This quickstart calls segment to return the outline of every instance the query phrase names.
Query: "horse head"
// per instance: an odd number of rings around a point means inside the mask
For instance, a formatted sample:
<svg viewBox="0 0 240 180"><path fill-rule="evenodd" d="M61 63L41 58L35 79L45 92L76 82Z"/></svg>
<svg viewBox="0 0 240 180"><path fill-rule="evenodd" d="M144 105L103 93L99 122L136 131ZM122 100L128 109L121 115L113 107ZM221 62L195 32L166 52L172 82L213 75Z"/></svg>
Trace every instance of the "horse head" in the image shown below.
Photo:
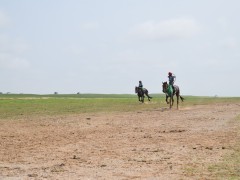
<svg viewBox="0 0 240 180"><path fill-rule="evenodd" d="M167 92L168 84L167 82L162 82L162 89L163 93L166 93Z"/></svg>
<svg viewBox="0 0 240 180"><path fill-rule="evenodd" d="M138 88L139 87L135 86L135 93L138 93Z"/></svg>

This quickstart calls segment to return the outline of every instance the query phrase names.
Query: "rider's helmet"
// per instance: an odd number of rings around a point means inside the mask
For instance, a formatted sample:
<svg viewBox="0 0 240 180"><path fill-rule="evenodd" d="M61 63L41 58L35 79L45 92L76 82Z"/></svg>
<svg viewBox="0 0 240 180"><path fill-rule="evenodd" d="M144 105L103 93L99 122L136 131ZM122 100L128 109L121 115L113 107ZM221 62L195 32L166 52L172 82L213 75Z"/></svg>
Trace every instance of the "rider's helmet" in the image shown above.
<svg viewBox="0 0 240 180"><path fill-rule="evenodd" d="M172 76L172 73L170 72L167 74L170 76Z"/></svg>

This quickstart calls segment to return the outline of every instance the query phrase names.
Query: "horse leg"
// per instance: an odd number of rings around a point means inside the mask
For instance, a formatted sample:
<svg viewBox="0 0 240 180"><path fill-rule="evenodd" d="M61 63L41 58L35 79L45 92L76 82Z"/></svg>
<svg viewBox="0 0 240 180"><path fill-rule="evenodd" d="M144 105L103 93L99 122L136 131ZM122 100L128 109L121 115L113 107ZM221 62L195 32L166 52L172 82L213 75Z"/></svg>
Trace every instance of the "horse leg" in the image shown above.
<svg viewBox="0 0 240 180"><path fill-rule="evenodd" d="M168 96L166 94L166 103L169 104L168 100Z"/></svg>
<svg viewBox="0 0 240 180"><path fill-rule="evenodd" d="M184 101L184 98L183 97L179 95L182 102Z"/></svg>
<svg viewBox="0 0 240 180"><path fill-rule="evenodd" d="M178 110L179 100L179 96L183 102L183 98L180 96L180 91L178 91L176 92L177 100L177 108Z"/></svg>
<svg viewBox="0 0 240 180"><path fill-rule="evenodd" d="M151 101L149 100L153 98L150 96L148 96L148 100Z"/></svg>
<svg viewBox="0 0 240 180"><path fill-rule="evenodd" d="M170 106L170 110L172 107L172 99L173 101L172 96L170 96L170 104L169 102Z"/></svg>
<svg viewBox="0 0 240 180"><path fill-rule="evenodd" d="M177 95L177 108L178 110L179 99L179 95Z"/></svg>
<svg viewBox="0 0 240 180"><path fill-rule="evenodd" d="M152 97L150 95L149 97L148 90L145 90L144 94L148 97L148 100L149 102Z"/></svg>
<svg viewBox="0 0 240 180"><path fill-rule="evenodd" d="M152 98L148 93L149 102L151 100L149 99L153 99Z"/></svg>
<svg viewBox="0 0 240 180"><path fill-rule="evenodd" d="M138 96L140 102L143 102L143 97L140 93Z"/></svg>
<svg viewBox="0 0 240 180"><path fill-rule="evenodd" d="M149 96L149 94L146 94L147 98L148 96L148 101L151 101L149 100L153 97Z"/></svg>
<svg viewBox="0 0 240 180"><path fill-rule="evenodd" d="M147 94L148 101L150 101L150 98Z"/></svg>

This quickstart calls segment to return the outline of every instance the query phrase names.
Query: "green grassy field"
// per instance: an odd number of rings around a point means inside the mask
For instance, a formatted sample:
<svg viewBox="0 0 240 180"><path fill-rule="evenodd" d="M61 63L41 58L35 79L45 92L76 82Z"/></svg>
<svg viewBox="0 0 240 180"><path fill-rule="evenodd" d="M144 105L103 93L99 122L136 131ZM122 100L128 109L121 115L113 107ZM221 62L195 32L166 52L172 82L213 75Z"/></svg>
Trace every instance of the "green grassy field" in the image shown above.
<svg viewBox="0 0 240 180"><path fill-rule="evenodd" d="M139 109L144 109L147 107L140 106L137 100L136 96L130 95L106 95L94 94L72 95L23 95L25 94L17 95L0 95L0 119L9 118L18 118L19 116L46 115L55 115L76 114L87 113L104 112L127 111L133 111Z"/></svg>
<svg viewBox="0 0 240 180"><path fill-rule="evenodd" d="M152 94L153 98L151 102L145 101L146 103L143 104L139 102L136 95L122 94L81 94L47 95L21 94L0 94L0 119L17 118L22 116L47 115L55 115L78 114L84 113L107 112L125 112L147 110L155 109L159 108L168 107L165 101L165 96L161 94ZM236 102L240 102L240 98L222 98L206 97L186 96L184 103L180 102L180 107L184 107L196 105L218 103L223 103L227 102L231 103Z"/></svg>

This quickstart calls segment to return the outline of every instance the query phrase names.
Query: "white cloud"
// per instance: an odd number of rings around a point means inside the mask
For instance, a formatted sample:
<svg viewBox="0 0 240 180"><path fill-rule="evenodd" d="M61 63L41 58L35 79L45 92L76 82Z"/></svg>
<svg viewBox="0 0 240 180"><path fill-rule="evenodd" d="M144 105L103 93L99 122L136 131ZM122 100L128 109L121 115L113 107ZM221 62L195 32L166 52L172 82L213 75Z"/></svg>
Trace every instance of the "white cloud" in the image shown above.
<svg viewBox="0 0 240 180"><path fill-rule="evenodd" d="M159 22L151 21L145 22L141 24L135 26L131 32L131 34L132 34L138 37L147 39L156 40L166 40L171 39L188 38L193 36L199 32L200 28L196 21L194 19L186 18L180 18L176 19L172 19Z"/></svg>

